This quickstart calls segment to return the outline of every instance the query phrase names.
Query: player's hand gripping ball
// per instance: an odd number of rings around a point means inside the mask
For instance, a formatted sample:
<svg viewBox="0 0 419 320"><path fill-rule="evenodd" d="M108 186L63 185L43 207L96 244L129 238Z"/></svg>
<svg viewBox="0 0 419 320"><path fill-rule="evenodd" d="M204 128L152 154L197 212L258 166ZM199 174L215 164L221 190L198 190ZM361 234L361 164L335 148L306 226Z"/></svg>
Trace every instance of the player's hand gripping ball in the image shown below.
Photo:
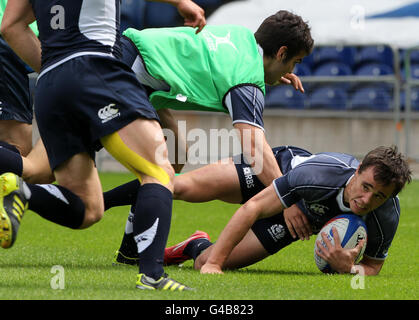
<svg viewBox="0 0 419 320"><path fill-rule="evenodd" d="M314 256L315 262L320 271L327 273L334 273L334 271L325 260L316 254L317 242L318 240L325 248L326 246L320 234L325 233L330 241L334 245L333 233L332 228L334 227L337 229L341 243L342 248L349 249L354 249L362 239L367 239L367 229L365 223L362 218L354 214L342 214L332 219L325 224L318 234L314 248ZM366 240L359 254L356 258L355 263L358 263L362 257L366 247Z"/></svg>

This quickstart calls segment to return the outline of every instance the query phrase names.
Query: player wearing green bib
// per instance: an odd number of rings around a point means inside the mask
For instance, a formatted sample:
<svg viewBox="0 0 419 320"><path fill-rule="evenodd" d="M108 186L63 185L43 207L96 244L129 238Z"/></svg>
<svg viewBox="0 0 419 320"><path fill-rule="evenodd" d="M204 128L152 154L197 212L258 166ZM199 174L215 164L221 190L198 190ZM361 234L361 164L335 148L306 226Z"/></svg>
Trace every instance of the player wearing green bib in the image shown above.
<svg viewBox="0 0 419 320"><path fill-rule="evenodd" d="M282 175L271 149L265 138L263 118L265 84L275 85L282 82L290 83L298 90L304 91L301 82L292 72L296 64L312 51L313 43L308 25L298 16L286 11L280 11L265 20L254 34L245 27L233 25L206 26L200 34L196 35L186 28L167 28L139 30L127 29L122 40L124 62L130 66L141 83L148 88L149 96L153 106L157 109L162 121L162 109L165 115L170 113L164 109L224 112L230 115L234 127L240 134L243 154L257 176L265 186L271 184L274 179ZM116 256L116 262L129 263L133 261L125 259L136 255L129 250L130 234L130 219L128 219L126 230L121 247ZM126 195L131 194L130 190L121 193L119 188L115 193L109 192L105 198L105 208L107 199L113 198L110 202L114 205ZM298 207L287 209L294 214L302 214ZM170 124L163 123L164 127L174 128L174 121ZM127 184L127 188L135 188L135 184ZM252 137L247 144L244 136Z"/></svg>

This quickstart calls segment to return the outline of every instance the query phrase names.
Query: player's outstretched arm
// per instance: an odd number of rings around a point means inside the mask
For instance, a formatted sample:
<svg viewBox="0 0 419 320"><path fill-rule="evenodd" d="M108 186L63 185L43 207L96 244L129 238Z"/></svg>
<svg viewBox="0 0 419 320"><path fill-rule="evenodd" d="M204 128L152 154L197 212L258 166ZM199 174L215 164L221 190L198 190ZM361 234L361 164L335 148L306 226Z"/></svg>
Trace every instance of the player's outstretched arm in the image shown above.
<svg viewBox="0 0 419 320"><path fill-rule="evenodd" d="M212 274L217 273L223 273L222 270L224 264L232 251L240 242L257 219L268 217L273 215L283 210L284 208L274 189L272 184L263 190L248 201L241 207L237 210L220 235L220 236L214 245L210 254L206 262L201 268L201 273L208 273Z"/></svg>
<svg viewBox="0 0 419 320"><path fill-rule="evenodd" d="M381 270L384 263L384 260L379 260L370 258L364 255L362 259L359 264L359 265L363 270L363 274L365 275L369 275L373 276L374 275L378 275ZM355 272L357 268L355 268Z"/></svg>
<svg viewBox="0 0 419 320"><path fill-rule="evenodd" d="M148 1L162 2L171 4L177 7L179 14L184 18L184 22L185 26L189 26L197 29L196 33L200 33L206 24L205 13L203 9L191 0L150 0Z"/></svg>

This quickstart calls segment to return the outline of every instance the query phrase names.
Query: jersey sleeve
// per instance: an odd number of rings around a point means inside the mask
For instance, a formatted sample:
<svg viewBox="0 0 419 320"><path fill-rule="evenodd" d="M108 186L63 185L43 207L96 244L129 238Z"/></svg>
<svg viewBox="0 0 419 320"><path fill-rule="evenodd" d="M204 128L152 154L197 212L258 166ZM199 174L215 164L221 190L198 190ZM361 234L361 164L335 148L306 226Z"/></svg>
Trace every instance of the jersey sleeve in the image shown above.
<svg viewBox="0 0 419 320"><path fill-rule="evenodd" d="M328 184L323 177L327 174L323 172L324 168L309 164L307 165L301 165L296 167L284 175L274 180L273 184L276 192L283 205L287 208L301 200L308 202L313 202L328 198L338 190L340 186Z"/></svg>
<svg viewBox="0 0 419 320"><path fill-rule="evenodd" d="M258 127L264 131L263 115L264 103L264 96L262 91L254 85L244 85L233 88L229 91L224 100L225 105L229 111L233 125L236 123L246 123Z"/></svg>
<svg viewBox="0 0 419 320"><path fill-rule="evenodd" d="M366 222L367 230L367 246L364 253L367 257L379 260L383 260L387 257L389 249L394 238L398 226L400 214L400 208L398 198L396 197L388 200L380 207L372 212L367 214Z"/></svg>

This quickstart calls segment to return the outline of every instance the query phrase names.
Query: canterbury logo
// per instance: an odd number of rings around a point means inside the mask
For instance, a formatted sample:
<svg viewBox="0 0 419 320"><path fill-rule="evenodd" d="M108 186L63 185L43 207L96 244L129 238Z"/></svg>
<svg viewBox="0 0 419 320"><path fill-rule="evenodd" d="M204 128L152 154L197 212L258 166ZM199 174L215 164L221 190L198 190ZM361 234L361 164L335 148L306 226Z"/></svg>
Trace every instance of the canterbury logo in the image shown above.
<svg viewBox="0 0 419 320"><path fill-rule="evenodd" d="M114 118L119 116L120 114L119 110L116 108L112 108L115 107L115 104L110 104L102 108L98 111L98 116L101 120L102 118L102 123L105 123Z"/></svg>
<svg viewBox="0 0 419 320"><path fill-rule="evenodd" d="M230 37L231 37L230 32L224 37L220 37L216 36L210 32L206 31L204 35L207 41L209 48L210 51L217 51L220 44L226 44L232 47L237 51L239 51L238 50L235 45L231 42Z"/></svg>

